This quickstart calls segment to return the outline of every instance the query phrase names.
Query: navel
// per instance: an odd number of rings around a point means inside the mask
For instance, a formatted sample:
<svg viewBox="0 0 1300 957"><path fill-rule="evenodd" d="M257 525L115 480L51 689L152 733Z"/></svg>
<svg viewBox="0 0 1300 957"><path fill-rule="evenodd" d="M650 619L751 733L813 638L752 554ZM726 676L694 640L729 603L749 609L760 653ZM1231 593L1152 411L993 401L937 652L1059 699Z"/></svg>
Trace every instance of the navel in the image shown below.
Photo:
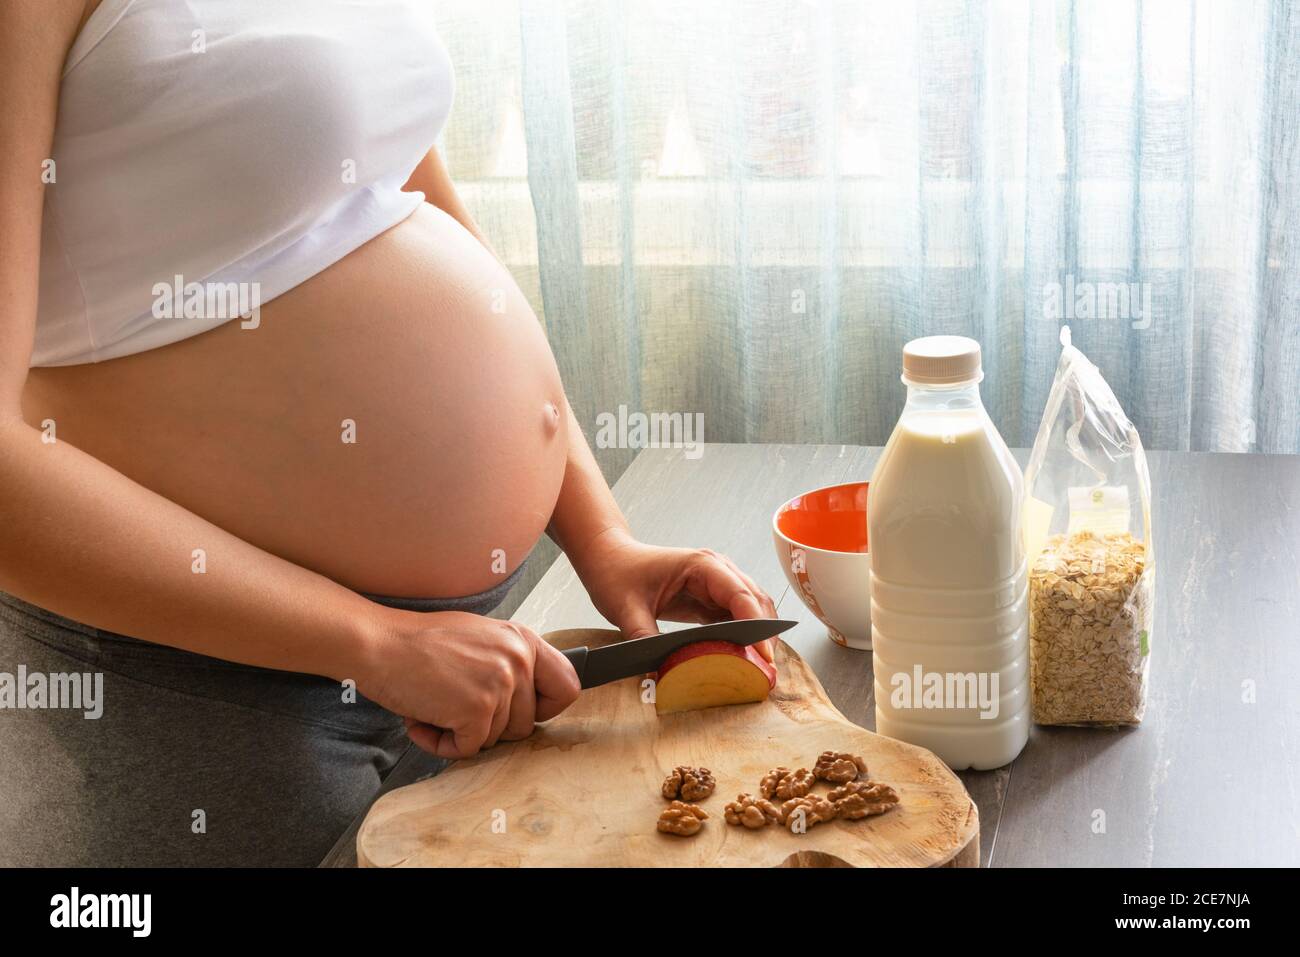
<svg viewBox="0 0 1300 957"><path fill-rule="evenodd" d="M543 422L545 431L548 436L553 436L559 432L561 422L560 409L553 403L548 401L543 404Z"/></svg>

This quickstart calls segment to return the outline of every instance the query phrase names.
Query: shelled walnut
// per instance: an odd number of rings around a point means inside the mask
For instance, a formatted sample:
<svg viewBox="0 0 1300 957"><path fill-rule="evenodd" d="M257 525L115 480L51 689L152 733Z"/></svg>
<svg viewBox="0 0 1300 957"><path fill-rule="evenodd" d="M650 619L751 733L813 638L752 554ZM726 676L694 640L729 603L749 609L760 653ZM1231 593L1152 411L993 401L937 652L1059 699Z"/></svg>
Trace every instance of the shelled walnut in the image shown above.
<svg viewBox="0 0 1300 957"><path fill-rule="evenodd" d="M833 802L837 801L866 789L871 788L876 786L875 782L863 779L859 779L835 787L830 790L827 795L828 800Z"/></svg>
<svg viewBox="0 0 1300 957"><path fill-rule="evenodd" d="M772 798L775 794L776 787L782 778L790 773L790 769L786 767L782 766L771 769L761 780L759 786L760 793L764 798L768 799Z"/></svg>
<svg viewBox="0 0 1300 957"><path fill-rule="evenodd" d="M874 782L857 781L832 790L827 798L834 804L838 817L853 820L881 814L896 806L899 802L899 796L890 786Z"/></svg>
<svg viewBox="0 0 1300 957"><path fill-rule="evenodd" d="M783 766L772 769L760 780L760 792L764 798L786 800L805 796L810 792L816 781L815 776L804 767L793 771Z"/></svg>
<svg viewBox="0 0 1300 957"><path fill-rule="evenodd" d="M739 794L735 801L727 804L724 810L724 816L727 823L734 826L743 826L750 829L756 829L764 827L770 823L781 824L783 820L780 810L770 801L762 797L756 798L748 793Z"/></svg>
<svg viewBox="0 0 1300 957"><path fill-rule="evenodd" d="M801 833L817 824L833 820L837 815L837 807L821 795L808 795L787 800L781 807L782 820L791 832Z"/></svg>
<svg viewBox="0 0 1300 957"><path fill-rule="evenodd" d="M817 779L837 784L843 784L857 779L860 775L865 778L867 774L867 766L861 757L844 752L824 751L817 759L814 769L814 774Z"/></svg>
<svg viewBox="0 0 1300 957"><path fill-rule="evenodd" d="M687 766L677 766L664 780L661 790L663 797L668 800L681 799L689 802L703 800L712 794L716 786L716 781L708 768L698 768Z"/></svg>
<svg viewBox="0 0 1300 957"><path fill-rule="evenodd" d="M691 836L698 832L709 815L696 805L675 800L658 816L657 829L661 832L682 836Z"/></svg>

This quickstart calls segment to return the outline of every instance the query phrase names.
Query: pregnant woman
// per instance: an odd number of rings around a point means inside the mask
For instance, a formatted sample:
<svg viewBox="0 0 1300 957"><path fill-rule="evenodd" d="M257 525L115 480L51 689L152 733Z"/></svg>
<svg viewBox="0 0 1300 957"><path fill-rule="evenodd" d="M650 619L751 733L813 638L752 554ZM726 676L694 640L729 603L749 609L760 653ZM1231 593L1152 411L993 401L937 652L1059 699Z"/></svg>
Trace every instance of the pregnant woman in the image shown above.
<svg viewBox="0 0 1300 957"><path fill-rule="evenodd" d="M702 621L774 615L771 599L728 560L709 551L652 547L631 537L572 415L540 323L463 208L433 145L451 107L452 69L419 0L7 0L0 14L0 564L0 686L0 864L316 864L411 742L448 759L523 737L576 699L579 684L566 661L525 626L482 617L498 604L544 530L565 550L598 610L630 638L656 633L656 619Z"/></svg>

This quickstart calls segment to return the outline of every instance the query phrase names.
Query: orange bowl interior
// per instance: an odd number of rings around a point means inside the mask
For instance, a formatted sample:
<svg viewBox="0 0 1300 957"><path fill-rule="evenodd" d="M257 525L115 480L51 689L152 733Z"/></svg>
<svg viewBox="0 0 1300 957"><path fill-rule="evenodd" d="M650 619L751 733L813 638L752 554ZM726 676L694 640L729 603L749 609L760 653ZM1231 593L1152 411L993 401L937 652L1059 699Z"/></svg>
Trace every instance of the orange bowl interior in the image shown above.
<svg viewBox="0 0 1300 957"><path fill-rule="evenodd" d="M820 489L798 496L782 507L777 516L776 522L778 530L792 541L802 545L828 551L855 553L868 552L867 513L868 482L860 482Z"/></svg>

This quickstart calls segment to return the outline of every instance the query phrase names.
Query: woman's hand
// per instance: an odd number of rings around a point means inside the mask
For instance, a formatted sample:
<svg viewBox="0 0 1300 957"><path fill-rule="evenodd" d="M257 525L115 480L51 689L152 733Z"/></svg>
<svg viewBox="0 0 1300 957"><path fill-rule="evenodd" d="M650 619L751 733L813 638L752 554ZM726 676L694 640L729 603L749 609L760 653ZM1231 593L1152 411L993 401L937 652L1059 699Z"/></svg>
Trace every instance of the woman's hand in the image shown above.
<svg viewBox="0 0 1300 957"><path fill-rule="evenodd" d="M732 619L774 618L777 614L772 599L728 558L708 549L690 549L655 546L639 542L623 529L609 529L587 545L579 556L569 555L597 610L629 638L638 638L659 633L657 620L709 623ZM774 657L770 639L755 646L769 661Z"/></svg>
<svg viewBox="0 0 1300 957"><path fill-rule="evenodd" d="M531 734L535 723L555 716L576 700L581 686L570 662L525 625L459 612L412 613L397 612L369 656L369 674L358 678L359 691L386 708L405 717L409 736L418 747L436 756L450 759L468 757L500 740L519 740Z"/></svg>

